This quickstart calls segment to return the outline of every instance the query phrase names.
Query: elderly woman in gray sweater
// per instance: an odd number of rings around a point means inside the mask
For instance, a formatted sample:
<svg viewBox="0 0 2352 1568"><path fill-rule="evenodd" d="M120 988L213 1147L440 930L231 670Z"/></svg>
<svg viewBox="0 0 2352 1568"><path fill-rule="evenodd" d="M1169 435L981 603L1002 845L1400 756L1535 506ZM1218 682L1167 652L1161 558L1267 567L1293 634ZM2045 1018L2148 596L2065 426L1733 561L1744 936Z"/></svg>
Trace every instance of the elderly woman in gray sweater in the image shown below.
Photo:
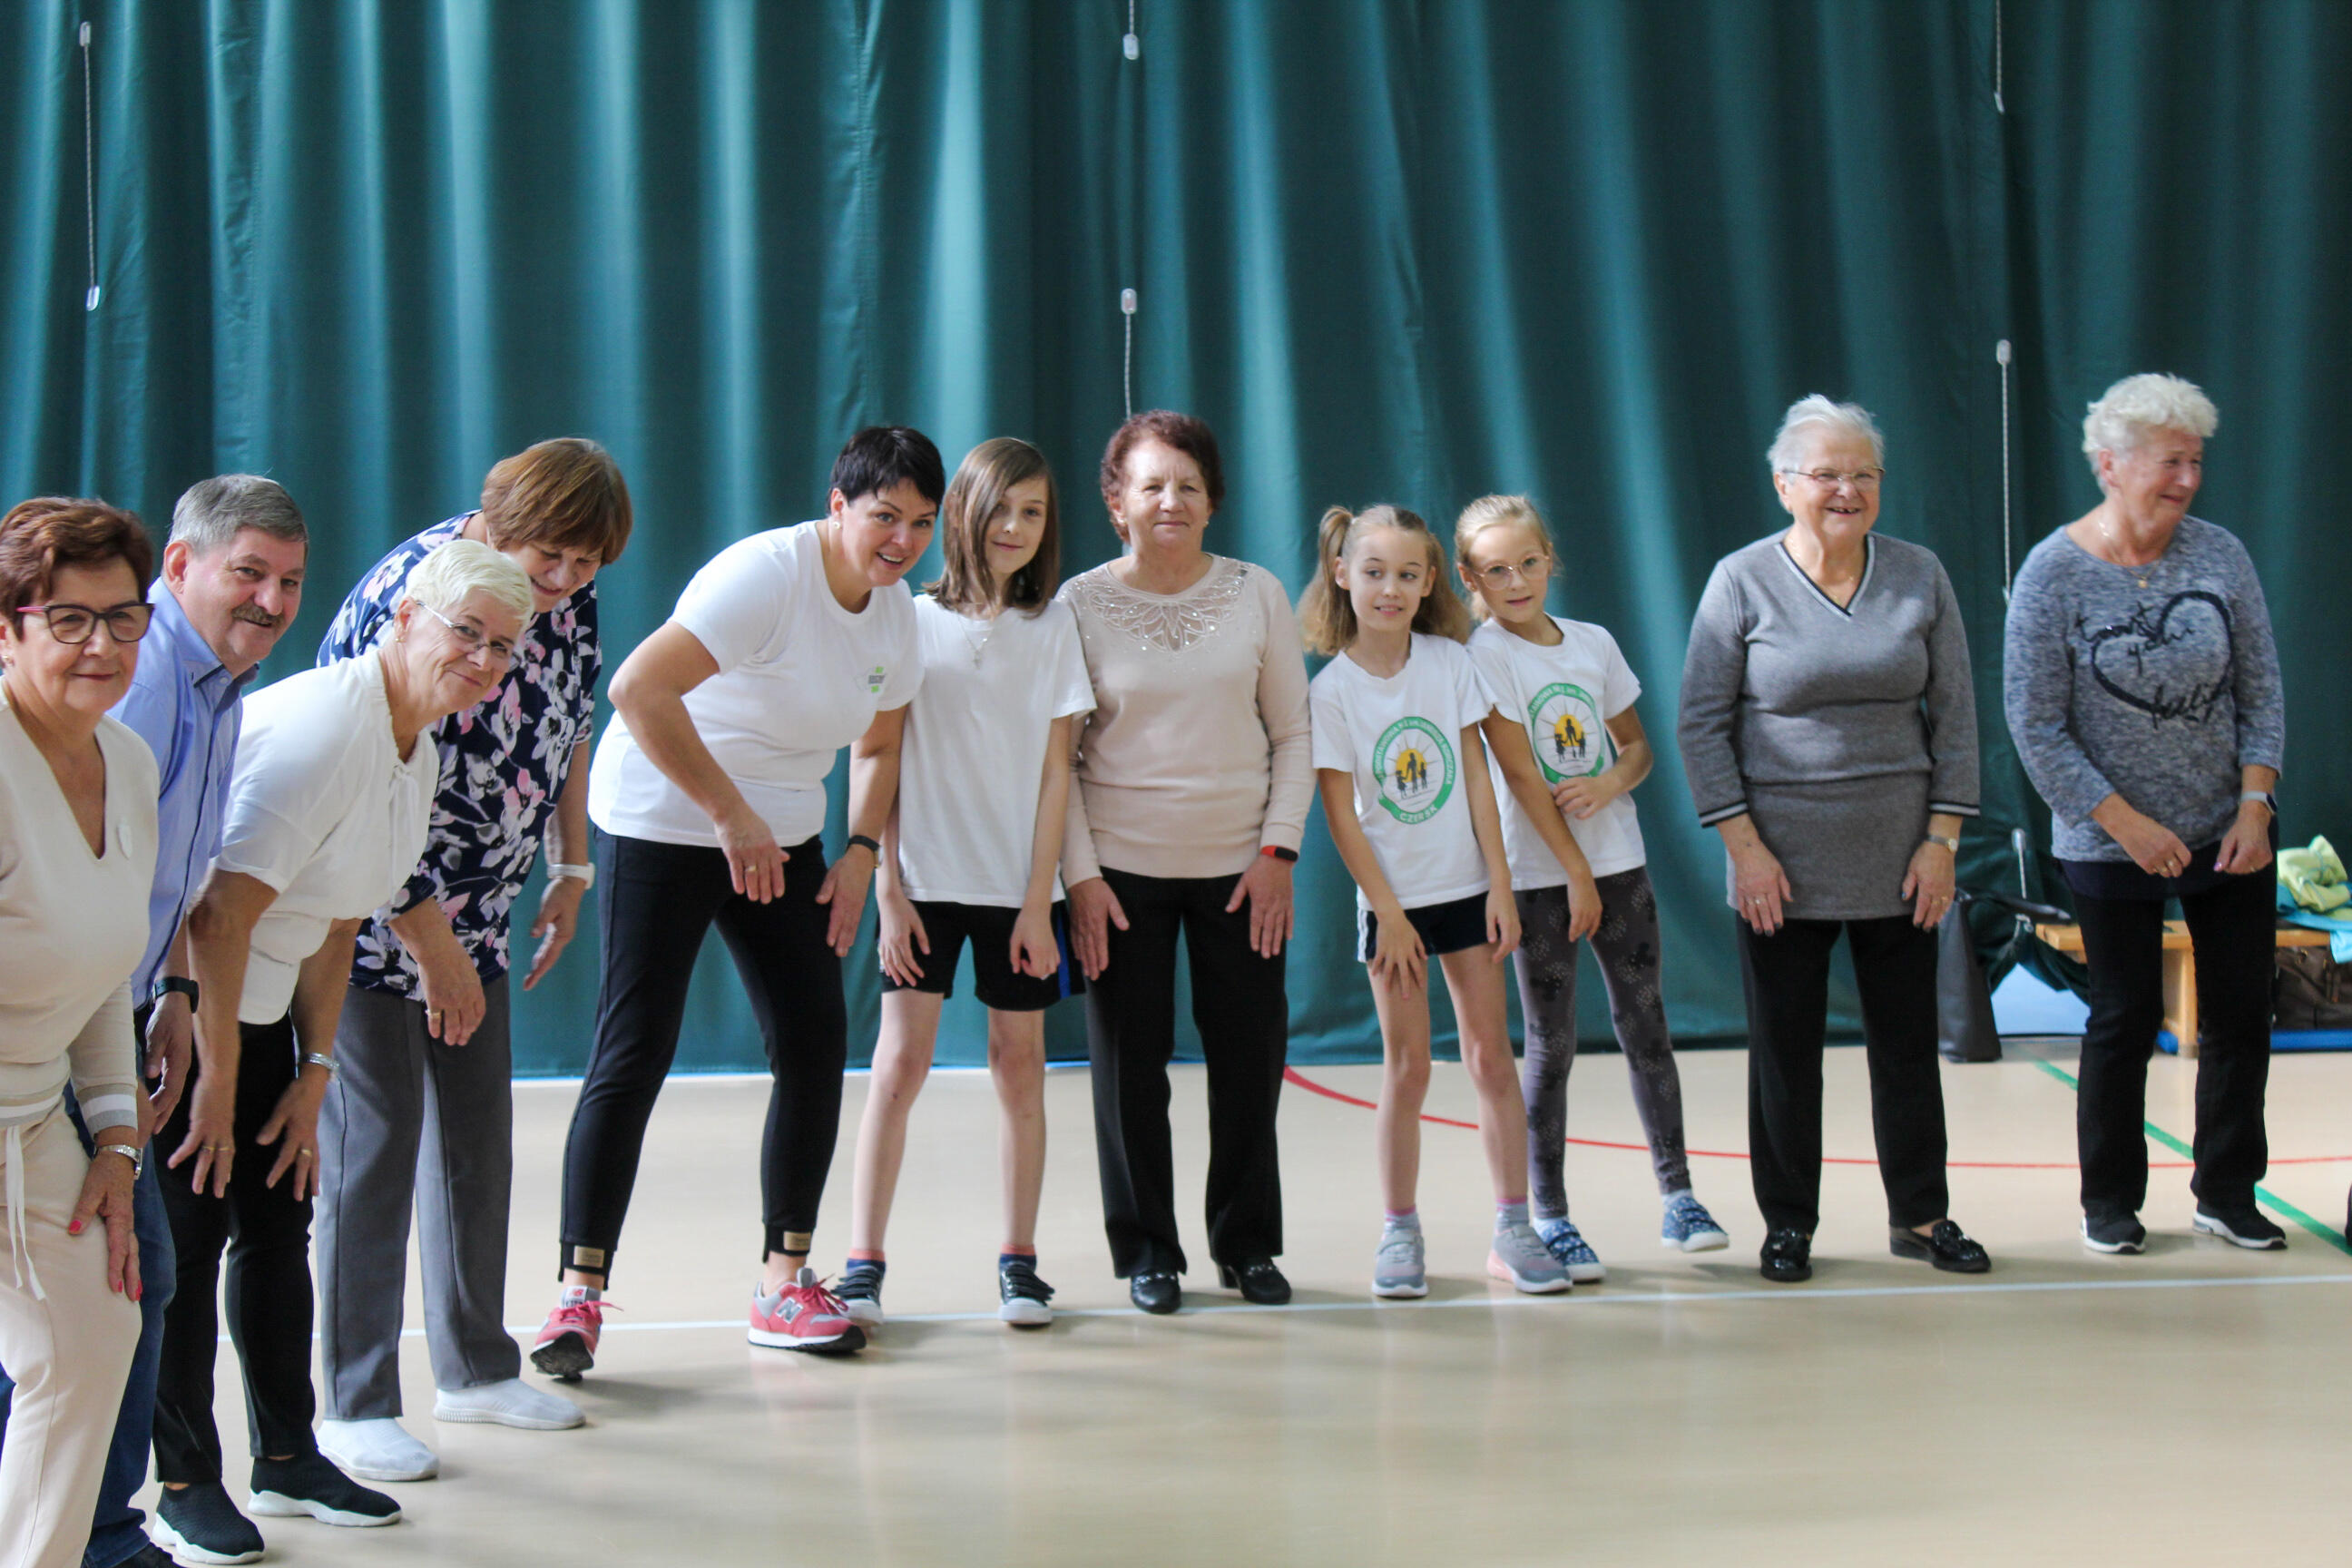
<svg viewBox="0 0 2352 1568"><path fill-rule="evenodd" d="M1934 930L1951 902L1961 819L1978 814L1977 737L1966 636L1953 591L1935 554L1918 545L1873 535L1884 475L1884 441L1866 410L1814 395L1791 405L1767 457L1790 527L1727 555L1716 564L1695 617L1681 692L1679 742L1700 818L1725 841L1748 1017L1751 1178L1769 1233L1759 1258L1764 1279L1789 1283L1811 1277L1810 1245L1819 1220L1823 1051L1831 949L1844 931L1859 984L1877 1147L1894 1254L1955 1272L1984 1272L1989 1258L1947 1215L1946 1135L1936 1050Z"/></svg>
<svg viewBox="0 0 2352 1568"><path fill-rule="evenodd" d="M2073 891L2090 973L2090 1015L2083 1042L2077 1110L2084 1242L2100 1253L2140 1253L2148 1170L2143 1125L2147 1068L2162 1018L2161 944L2166 900L2179 898L2192 941L2201 1022L2196 1089L2194 1228L2251 1249L2284 1248L2284 1232L2254 1207L2255 1184L2266 1172L2265 1102L2273 944L2273 795L2284 745L2283 689L2263 595L2245 549L2230 531L2189 515L2218 413L2199 387L2171 375L2139 374L2115 384L2089 411L2084 445L2104 497L2091 512L2050 534L2031 552L2015 581L2006 632L2003 702L2026 772L2053 810L2053 850Z"/></svg>

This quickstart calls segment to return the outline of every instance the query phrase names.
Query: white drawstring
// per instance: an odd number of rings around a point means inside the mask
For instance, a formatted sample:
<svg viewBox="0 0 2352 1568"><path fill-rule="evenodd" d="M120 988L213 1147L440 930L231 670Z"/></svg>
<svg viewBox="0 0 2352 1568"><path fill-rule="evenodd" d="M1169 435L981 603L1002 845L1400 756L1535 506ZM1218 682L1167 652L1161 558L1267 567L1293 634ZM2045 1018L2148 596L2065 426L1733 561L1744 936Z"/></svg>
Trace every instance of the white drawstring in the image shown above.
<svg viewBox="0 0 2352 1568"><path fill-rule="evenodd" d="M40 1282L25 1232L25 1205L23 1123L10 1123L5 1131L5 1199L8 1220L10 1249L18 1289L24 1289L28 1275L36 1300L46 1300L46 1292Z"/></svg>

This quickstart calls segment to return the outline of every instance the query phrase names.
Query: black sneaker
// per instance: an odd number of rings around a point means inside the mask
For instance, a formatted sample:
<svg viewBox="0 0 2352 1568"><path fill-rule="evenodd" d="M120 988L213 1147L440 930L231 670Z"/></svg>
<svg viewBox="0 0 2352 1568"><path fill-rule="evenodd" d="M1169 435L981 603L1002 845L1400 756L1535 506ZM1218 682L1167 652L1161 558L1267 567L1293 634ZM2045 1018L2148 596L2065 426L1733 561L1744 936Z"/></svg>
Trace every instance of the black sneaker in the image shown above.
<svg viewBox="0 0 2352 1568"><path fill-rule="evenodd" d="M321 1455L315 1452L284 1460L259 1458L253 1460L249 1505L255 1514L269 1517L309 1517L331 1526L373 1527L394 1524L401 1519L401 1508L391 1497L356 1483Z"/></svg>
<svg viewBox="0 0 2352 1568"><path fill-rule="evenodd" d="M2081 1222L2082 1239L2088 1249L2104 1254L2139 1254L2145 1251L2147 1234L2144 1227L2134 1215L2097 1218L2085 1214Z"/></svg>
<svg viewBox="0 0 2352 1568"><path fill-rule="evenodd" d="M1053 1319L1049 1301L1055 1290L1038 1277L1033 1260L1016 1257L1001 1261L999 1274L1001 1304L999 1316L1003 1322L1023 1328L1048 1325Z"/></svg>
<svg viewBox="0 0 2352 1568"><path fill-rule="evenodd" d="M2250 1205L2243 1208L2221 1212L2210 1211L2200 1204L2193 1214L2192 1224L2196 1230L2220 1237L2238 1247L2256 1250L2284 1250L2287 1245L2284 1231Z"/></svg>
<svg viewBox="0 0 2352 1568"><path fill-rule="evenodd" d="M263 1555L264 1541L257 1527L237 1510L218 1480L161 1490L153 1516L152 1540L183 1564L235 1564L256 1561Z"/></svg>
<svg viewBox="0 0 2352 1568"><path fill-rule="evenodd" d="M846 1263L830 1288L849 1319L864 1329L877 1329L885 1322L880 1298L886 1265L868 1259L853 1259Z"/></svg>

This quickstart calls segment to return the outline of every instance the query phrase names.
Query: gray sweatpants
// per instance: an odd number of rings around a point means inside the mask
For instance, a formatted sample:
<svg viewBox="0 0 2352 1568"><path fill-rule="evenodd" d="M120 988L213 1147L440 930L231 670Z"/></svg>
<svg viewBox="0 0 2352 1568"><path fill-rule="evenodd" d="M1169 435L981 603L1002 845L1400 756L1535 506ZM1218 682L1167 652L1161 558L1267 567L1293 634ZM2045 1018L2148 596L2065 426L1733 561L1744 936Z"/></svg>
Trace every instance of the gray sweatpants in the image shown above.
<svg viewBox="0 0 2352 1568"><path fill-rule="evenodd" d="M320 1122L321 1186L315 1215L324 1416L352 1420L401 1415L398 1366L410 1213L418 1215L427 1345L436 1387L456 1390L518 1377L521 1353L503 1325L512 1159L512 1096L508 980L488 983L486 1018L466 1045L453 1047L429 1037L424 1004L355 986L347 993L337 1037L338 1073L324 1100Z"/></svg>
<svg viewBox="0 0 2352 1568"><path fill-rule="evenodd" d="M1663 1006L1660 933L1654 891L1645 867L1596 879L1602 913L1591 942L1608 994L1614 1030L1628 1068L1635 1106L1644 1128L1662 1194L1690 1188L1680 1085ZM1567 1083L1577 1048L1576 1010L1577 948L1569 939L1566 888L1517 891L1515 900L1522 924L1522 943L1514 959L1526 1034L1521 1083L1527 1109L1531 1210L1538 1217L1563 1217L1569 1213L1563 1178Z"/></svg>

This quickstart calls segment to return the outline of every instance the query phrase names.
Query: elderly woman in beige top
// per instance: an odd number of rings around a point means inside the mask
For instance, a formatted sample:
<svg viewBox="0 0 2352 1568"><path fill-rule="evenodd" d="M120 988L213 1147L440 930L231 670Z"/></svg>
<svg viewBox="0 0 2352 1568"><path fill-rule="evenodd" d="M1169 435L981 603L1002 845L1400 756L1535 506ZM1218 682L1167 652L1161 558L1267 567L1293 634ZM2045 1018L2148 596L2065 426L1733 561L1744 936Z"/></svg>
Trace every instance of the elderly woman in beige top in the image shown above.
<svg viewBox="0 0 2352 1568"><path fill-rule="evenodd" d="M62 1568L79 1563L142 1318L131 1200L143 1142L129 982L147 946L147 901L156 858L157 765L143 742L106 711L127 691L152 610L143 595L153 552L136 518L100 502L47 498L22 502L0 521L0 1173L5 1179L5 1261L0 1261L0 1360L16 1384L0 1467L0 1550L11 1563ZM97 1152L86 1153L62 1100L69 1080Z"/></svg>
<svg viewBox="0 0 2352 1568"><path fill-rule="evenodd" d="M1073 946L1086 973L1098 1159L1112 1261L1142 1310L1163 1313L1178 1309L1185 1257L1177 1234L1168 1108L1174 1032L1175 946L1181 929L1190 961L1193 1011L1209 1074L1210 1148L1206 1201L1210 1248L1223 1282L1255 1303L1283 1302L1291 1289L1273 1260L1283 1248L1276 1112L1287 1042L1284 947L1292 931L1291 873L1313 789L1303 650L1286 593L1268 572L1203 550L1203 530L1223 495L1215 437L1198 418L1157 410L1133 416L1111 438L1101 468L1102 494L1129 552L1069 582L1061 596L1075 612L1097 705L1082 731L1062 874L1068 888Z"/></svg>

